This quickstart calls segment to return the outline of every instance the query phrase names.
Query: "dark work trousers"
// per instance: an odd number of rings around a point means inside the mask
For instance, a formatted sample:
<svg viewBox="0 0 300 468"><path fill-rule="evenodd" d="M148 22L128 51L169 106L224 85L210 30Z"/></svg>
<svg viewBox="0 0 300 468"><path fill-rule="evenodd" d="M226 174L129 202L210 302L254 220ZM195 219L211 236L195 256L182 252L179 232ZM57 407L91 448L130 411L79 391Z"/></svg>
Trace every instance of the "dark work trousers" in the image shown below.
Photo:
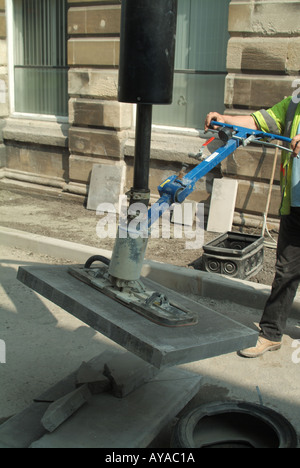
<svg viewBox="0 0 300 468"><path fill-rule="evenodd" d="M261 331L260 335L272 341L281 341L286 324L300 281L300 208L292 208L290 215L281 217L279 236L278 240L276 270L275 277L273 282L271 294L265 306L264 312L260 322L260 327Z"/></svg>

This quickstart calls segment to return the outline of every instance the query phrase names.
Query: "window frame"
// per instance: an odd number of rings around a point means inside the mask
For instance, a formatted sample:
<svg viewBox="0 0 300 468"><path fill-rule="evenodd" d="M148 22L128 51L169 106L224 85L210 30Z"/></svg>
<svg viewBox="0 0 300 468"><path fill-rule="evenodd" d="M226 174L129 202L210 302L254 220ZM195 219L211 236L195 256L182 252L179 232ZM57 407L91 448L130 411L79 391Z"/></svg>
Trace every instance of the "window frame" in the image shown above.
<svg viewBox="0 0 300 468"><path fill-rule="evenodd" d="M14 118L32 120L38 120L62 123L67 123L69 120L69 116L63 116L47 114L27 113L23 112L19 112L15 110L15 85L14 62L14 33L13 10L13 0L6 0L6 13L7 35L7 54L8 76L8 80L9 112L9 116Z"/></svg>
<svg viewBox="0 0 300 468"><path fill-rule="evenodd" d="M188 126L177 126L160 123L153 123L152 128L155 132L177 134L183 134L187 136L199 136L203 135L203 127L197 126L190 127ZM181 73L187 75L195 74L204 75L209 73L205 70L204 72L190 68L184 69L176 68L175 64L174 75L174 83L175 81L175 73ZM222 71L211 71L211 74L216 76L219 75L224 75L224 98L225 96L226 82L226 78L228 75L228 70ZM229 0L229 5L231 1ZM225 102L224 107L225 109ZM204 121L203 124L204 127Z"/></svg>

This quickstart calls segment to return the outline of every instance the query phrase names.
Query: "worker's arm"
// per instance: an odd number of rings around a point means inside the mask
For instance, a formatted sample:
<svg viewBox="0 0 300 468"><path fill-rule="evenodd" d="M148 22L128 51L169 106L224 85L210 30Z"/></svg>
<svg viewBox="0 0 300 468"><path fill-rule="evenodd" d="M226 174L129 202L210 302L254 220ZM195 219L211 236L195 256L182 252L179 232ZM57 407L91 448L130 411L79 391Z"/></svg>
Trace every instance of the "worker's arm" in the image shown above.
<svg viewBox="0 0 300 468"><path fill-rule="evenodd" d="M205 131L209 130L210 125L211 121L215 121L226 124L249 128L254 130L258 130L258 127L254 119L251 115L236 116L222 115L216 112L210 112L207 116L205 122Z"/></svg>
<svg viewBox="0 0 300 468"><path fill-rule="evenodd" d="M297 135L293 138L291 143L291 147L294 152L292 155L292 156L296 157L300 152L300 134L298 135Z"/></svg>

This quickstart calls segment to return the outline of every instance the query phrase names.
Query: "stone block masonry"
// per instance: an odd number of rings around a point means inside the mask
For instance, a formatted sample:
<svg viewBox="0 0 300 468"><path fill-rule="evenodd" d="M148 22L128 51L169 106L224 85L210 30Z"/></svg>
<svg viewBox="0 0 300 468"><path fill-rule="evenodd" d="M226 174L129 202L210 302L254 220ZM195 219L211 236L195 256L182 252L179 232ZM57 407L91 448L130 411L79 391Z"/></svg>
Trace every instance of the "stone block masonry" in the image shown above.
<svg viewBox="0 0 300 468"><path fill-rule="evenodd" d="M91 180L93 165L104 163L113 166L124 157L123 148L128 135L125 130L131 127L132 121L132 106L118 103L118 82L119 44L121 6L119 1L105 2L69 1L68 18L68 34L69 93L70 137L69 149L70 153L70 175L68 190L86 193L85 188L89 187Z"/></svg>
<svg viewBox="0 0 300 468"><path fill-rule="evenodd" d="M293 94L295 90L293 86L300 73L300 30L298 22L300 7L300 1L266 1L255 2L248 0L243 1L231 0L229 8L229 27L230 39L228 44L227 63L228 74L226 79L225 92L226 114L249 114L254 110L271 107L284 98ZM271 175L275 150L265 150L251 147L241 149L222 163L223 176L238 179L239 184L236 209L242 213L262 214L267 200L268 186ZM279 157L273 186L271 204L269 211L270 217L278 217L281 198L279 183L280 159Z"/></svg>
<svg viewBox="0 0 300 468"><path fill-rule="evenodd" d="M10 87L13 83L13 74L8 75L8 65L12 51L7 36L10 30L7 26L9 17L4 0L0 0L0 119L0 177L37 184L41 187L50 186L84 196L88 196L93 166L97 164L126 165L126 177L125 190L129 190L132 184L134 138L134 106L118 102L118 79L121 0L67 0L68 99L69 103L68 122L45 121L39 115L33 120L10 115ZM300 67L300 31L298 18L300 9L300 1L252 0L230 0L228 29L230 36L227 53L227 72L225 91L226 114L247 114L257 109L270 107L283 98L293 93L295 80L299 79ZM256 147L248 147L239 150L214 171L200 181L190 199L205 204L207 214L209 210L214 177L229 177L238 181L238 191L235 210L243 215L261 216L261 210L265 205L274 154ZM179 129L161 129L156 127L152 135L150 178L149 185L152 193L157 196L157 186L171 174L180 172L182 162L193 165L192 161L187 157L188 153L197 153L204 140L199 139L197 132L183 132ZM279 172L279 157L269 213L270 217L277 217L280 203ZM204 125L199 121L199 128Z"/></svg>
<svg viewBox="0 0 300 468"><path fill-rule="evenodd" d="M291 95L293 91L292 84L295 79L299 77L300 65L300 31L298 20L300 1L286 1L282 2L270 1L251 2L247 0L242 3L236 0L232 0L229 9L229 32L231 37L229 41L227 59L227 68L229 73L226 84L225 103L228 108L242 108L251 110L271 106L285 97Z"/></svg>

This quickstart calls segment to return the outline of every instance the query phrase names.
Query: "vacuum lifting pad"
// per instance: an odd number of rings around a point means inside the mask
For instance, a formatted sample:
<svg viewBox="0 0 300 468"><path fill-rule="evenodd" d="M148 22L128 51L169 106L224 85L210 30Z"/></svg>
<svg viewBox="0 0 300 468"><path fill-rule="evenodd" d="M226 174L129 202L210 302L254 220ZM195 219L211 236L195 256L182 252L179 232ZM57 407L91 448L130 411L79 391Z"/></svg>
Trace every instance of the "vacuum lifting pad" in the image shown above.
<svg viewBox="0 0 300 468"><path fill-rule="evenodd" d="M197 314L170 301L167 296L152 289L147 289L141 280L128 282L128 288L120 287L122 288L113 287L108 272L108 268L105 266L100 268L95 267L91 268L79 267L70 267L69 271L71 275L111 298L119 302L134 311L142 315L146 318L160 325L172 327L194 325L197 321Z"/></svg>

